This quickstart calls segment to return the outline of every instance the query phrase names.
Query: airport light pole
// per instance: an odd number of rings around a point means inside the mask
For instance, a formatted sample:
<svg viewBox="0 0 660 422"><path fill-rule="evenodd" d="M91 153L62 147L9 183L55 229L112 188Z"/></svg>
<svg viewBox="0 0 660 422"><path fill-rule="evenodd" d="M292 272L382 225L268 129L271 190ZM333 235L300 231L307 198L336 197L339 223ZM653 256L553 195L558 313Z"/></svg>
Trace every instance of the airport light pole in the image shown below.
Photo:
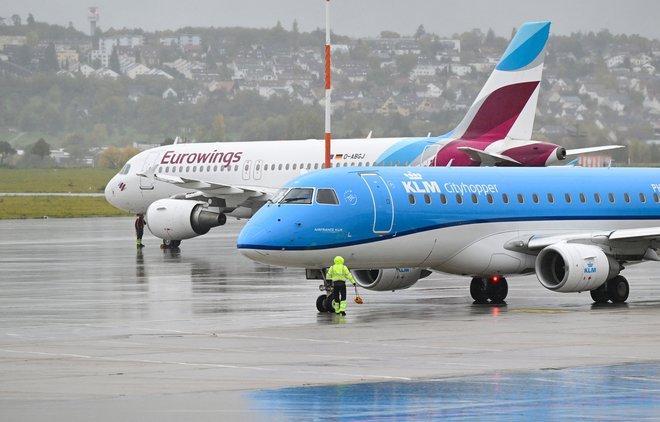
<svg viewBox="0 0 660 422"><path fill-rule="evenodd" d="M330 27L329 10L330 0L326 0L326 12L325 16L326 22L325 68L325 168L331 168L331 84L331 57L330 34Z"/></svg>

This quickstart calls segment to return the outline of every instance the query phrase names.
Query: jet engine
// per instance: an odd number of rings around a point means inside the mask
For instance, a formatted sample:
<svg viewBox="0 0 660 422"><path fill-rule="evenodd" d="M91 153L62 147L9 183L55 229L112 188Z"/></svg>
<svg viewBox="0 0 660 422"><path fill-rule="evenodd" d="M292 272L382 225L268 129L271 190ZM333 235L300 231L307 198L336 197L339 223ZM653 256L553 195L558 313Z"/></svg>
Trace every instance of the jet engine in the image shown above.
<svg viewBox="0 0 660 422"><path fill-rule="evenodd" d="M207 204L200 202L190 200L168 199L162 199L152 203L147 210L146 217L147 224L149 229L153 235L159 238L169 240L180 240L192 238L201 235L206 234L211 228L225 224L227 218L224 214L208 210Z"/></svg>
<svg viewBox="0 0 660 422"><path fill-rule="evenodd" d="M417 282L419 279L424 278L431 274L431 271L417 268L398 268L396 269L386 269L354 270L352 272L357 284L366 289L378 291L385 291L389 290L394 291L408 288Z"/></svg>
<svg viewBox="0 0 660 422"><path fill-rule="evenodd" d="M558 292L577 292L593 290L599 287L607 280L617 275L621 269L619 264L611 257L605 254L601 248L595 246L564 243L559 243L543 248L536 259L535 266L536 274L541 284L548 289Z"/></svg>

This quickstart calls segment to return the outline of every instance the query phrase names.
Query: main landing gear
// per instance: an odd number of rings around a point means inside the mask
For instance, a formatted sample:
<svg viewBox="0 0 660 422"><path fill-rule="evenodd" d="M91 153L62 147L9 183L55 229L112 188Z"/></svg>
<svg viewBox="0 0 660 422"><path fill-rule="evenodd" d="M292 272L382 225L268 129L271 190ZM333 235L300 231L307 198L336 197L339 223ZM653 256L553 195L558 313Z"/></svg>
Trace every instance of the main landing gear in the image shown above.
<svg viewBox="0 0 660 422"><path fill-rule="evenodd" d="M625 277L619 275L603 283L599 288L590 291L591 296L595 303L605 303L609 301L613 303L622 303L626 301L629 295L629 285Z"/></svg>
<svg viewBox="0 0 660 422"><path fill-rule="evenodd" d="M163 239L163 241L160 247L162 249L178 249L181 243L181 240L175 240Z"/></svg>
<svg viewBox="0 0 660 422"><path fill-rule="evenodd" d="M489 299L491 304L503 304L508 292L508 284L506 278L499 276L493 276L486 278L480 278L476 277L472 279L470 286L470 292L475 304L482 304L489 303Z"/></svg>

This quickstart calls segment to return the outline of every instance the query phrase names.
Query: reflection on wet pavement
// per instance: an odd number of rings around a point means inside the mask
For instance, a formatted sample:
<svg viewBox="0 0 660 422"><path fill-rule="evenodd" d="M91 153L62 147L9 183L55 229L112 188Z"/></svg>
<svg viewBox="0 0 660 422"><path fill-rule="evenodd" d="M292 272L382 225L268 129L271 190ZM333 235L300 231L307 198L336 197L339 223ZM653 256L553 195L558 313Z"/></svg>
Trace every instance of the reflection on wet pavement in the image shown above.
<svg viewBox="0 0 660 422"><path fill-rule="evenodd" d="M252 406L264 415L275 415L282 420L432 420L574 420L578 418L602 420L633 420L656 419L660 413L660 365L658 362L560 370L550 369L520 373L479 376L430 381L408 382L392 382L289 388L260 391L248 394Z"/></svg>

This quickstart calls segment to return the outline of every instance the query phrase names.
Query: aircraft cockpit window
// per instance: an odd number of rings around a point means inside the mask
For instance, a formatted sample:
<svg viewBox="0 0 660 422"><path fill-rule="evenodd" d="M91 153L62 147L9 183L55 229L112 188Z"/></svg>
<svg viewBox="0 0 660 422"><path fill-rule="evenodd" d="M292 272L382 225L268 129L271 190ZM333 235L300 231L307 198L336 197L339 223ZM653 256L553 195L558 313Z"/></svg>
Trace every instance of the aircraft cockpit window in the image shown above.
<svg viewBox="0 0 660 422"><path fill-rule="evenodd" d="M281 201L282 204L311 204L314 190L311 188L291 188L286 194Z"/></svg>
<svg viewBox="0 0 660 422"><path fill-rule="evenodd" d="M318 189L316 197L316 202L319 204L323 204L338 205L339 203L336 193L334 189Z"/></svg>
<svg viewBox="0 0 660 422"><path fill-rule="evenodd" d="M131 166L130 164L126 164L121 170L119 173L120 174L125 175L129 173Z"/></svg>
<svg viewBox="0 0 660 422"><path fill-rule="evenodd" d="M281 188L283 189L279 189L274 195L271 200L272 203L276 203L280 202L285 195L289 190L289 188Z"/></svg>

